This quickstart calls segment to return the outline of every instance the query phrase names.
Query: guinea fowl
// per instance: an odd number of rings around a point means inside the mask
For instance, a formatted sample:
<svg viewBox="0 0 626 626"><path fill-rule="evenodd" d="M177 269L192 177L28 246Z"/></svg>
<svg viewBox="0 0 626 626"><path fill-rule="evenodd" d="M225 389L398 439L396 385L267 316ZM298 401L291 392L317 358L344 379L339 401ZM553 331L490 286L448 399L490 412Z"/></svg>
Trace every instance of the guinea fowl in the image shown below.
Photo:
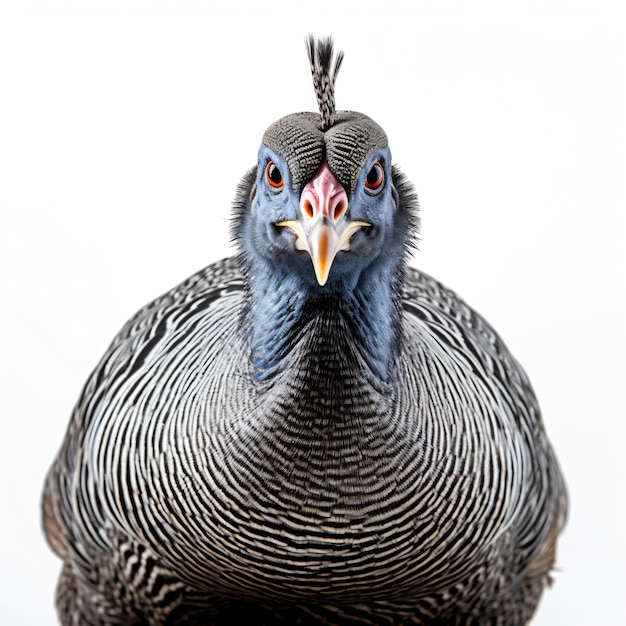
<svg viewBox="0 0 626 626"><path fill-rule="evenodd" d="M522 625L530 621L554 563L557 537L566 517L566 490L528 377L487 322L441 283L406 265L419 223L416 193L393 164L385 131L364 114L335 110L334 83L343 55L334 56L331 40L308 39L308 48L320 113L295 113L278 120L265 131L256 166L245 174L237 190L232 228L240 254L209 266L139 311L121 330L89 378L73 412L66 437L47 478L43 500L43 520L48 542L64 563L57 590L57 609L63 625L247 624Z"/></svg>

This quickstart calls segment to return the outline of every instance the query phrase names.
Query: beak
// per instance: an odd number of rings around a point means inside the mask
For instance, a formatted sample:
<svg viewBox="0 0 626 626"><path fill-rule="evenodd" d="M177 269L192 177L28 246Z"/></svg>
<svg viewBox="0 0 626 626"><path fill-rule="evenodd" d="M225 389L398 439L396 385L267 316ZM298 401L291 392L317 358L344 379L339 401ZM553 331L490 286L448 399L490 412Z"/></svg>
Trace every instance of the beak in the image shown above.
<svg viewBox="0 0 626 626"><path fill-rule="evenodd" d="M326 284L332 264L338 252L350 250L350 238L359 228L371 226L368 222L346 220L345 215L348 205L347 194L330 170L325 161L312 180L305 187L300 198L300 219L278 222L276 226L289 228L296 236L295 244L297 249L307 251L311 258L318 283L321 287Z"/></svg>

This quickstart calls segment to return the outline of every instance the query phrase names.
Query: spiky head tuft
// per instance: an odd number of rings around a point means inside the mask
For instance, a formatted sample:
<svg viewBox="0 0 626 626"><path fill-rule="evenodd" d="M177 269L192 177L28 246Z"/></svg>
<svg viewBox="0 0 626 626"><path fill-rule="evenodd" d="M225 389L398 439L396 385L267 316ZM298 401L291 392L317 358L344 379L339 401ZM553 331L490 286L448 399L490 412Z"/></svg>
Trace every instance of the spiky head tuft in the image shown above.
<svg viewBox="0 0 626 626"><path fill-rule="evenodd" d="M334 88L337 75L343 59L343 51L338 52L333 62L333 45L332 38L317 39L312 35L308 35L307 46L315 92L321 117L321 130L325 131L332 127L336 118Z"/></svg>

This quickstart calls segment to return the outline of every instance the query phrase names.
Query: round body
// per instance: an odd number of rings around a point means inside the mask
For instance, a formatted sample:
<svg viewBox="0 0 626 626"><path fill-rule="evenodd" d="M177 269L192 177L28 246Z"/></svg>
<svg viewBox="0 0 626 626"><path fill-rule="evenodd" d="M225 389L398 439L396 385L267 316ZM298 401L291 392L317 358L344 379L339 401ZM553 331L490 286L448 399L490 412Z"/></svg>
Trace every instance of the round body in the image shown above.
<svg viewBox="0 0 626 626"><path fill-rule="evenodd" d="M204 624L251 623L404 624L525 624L532 615L554 559L555 540L565 512L563 484L527 377L490 326L451 291L411 268L404 279L399 346L385 380L372 370L349 307L322 297L309 303L281 352L281 368L270 377L257 376L245 314L248 304L236 258L212 265L144 308L122 329L88 381L73 414L66 440L50 473L44 500L45 525L51 545L66 560L57 598L63 624Z"/></svg>

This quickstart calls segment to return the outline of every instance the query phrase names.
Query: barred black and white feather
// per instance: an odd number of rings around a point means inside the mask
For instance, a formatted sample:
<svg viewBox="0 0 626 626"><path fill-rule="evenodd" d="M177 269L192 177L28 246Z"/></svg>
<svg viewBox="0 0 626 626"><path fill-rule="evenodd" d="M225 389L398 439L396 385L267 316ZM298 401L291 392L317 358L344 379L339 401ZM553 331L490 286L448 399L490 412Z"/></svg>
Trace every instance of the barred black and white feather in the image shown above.
<svg viewBox="0 0 626 626"><path fill-rule="evenodd" d="M339 51L333 61L333 45L332 38L318 39L311 35L307 38L307 49L310 62L314 88L321 117L321 130L325 131L334 125L336 113L335 108L335 81L343 59L343 52Z"/></svg>
<svg viewBox="0 0 626 626"><path fill-rule="evenodd" d="M46 528L62 540L65 571L58 590L62 624L223 624L238 623L409 624L458 624L522 625L530 618L554 561L555 539L566 515L563 483L539 417L539 409L526 376L491 327L453 293L425 274L409 269L403 291L405 338L396 367L399 386L377 389L354 371L348 330L332 310L311 321L311 330L329 324L340 327L331 344L314 341L309 347L330 377L297 366L301 353L282 379L257 387L246 384L247 349L240 329L245 293L237 262L233 259L210 266L138 313L121 331L90 378L74 412L66 442L48 478ZM349 382L340 406L321 418L318 410L330 401L321 381ZM493 607L482 603L499 590L504 590L506 602Z"/></svg>

